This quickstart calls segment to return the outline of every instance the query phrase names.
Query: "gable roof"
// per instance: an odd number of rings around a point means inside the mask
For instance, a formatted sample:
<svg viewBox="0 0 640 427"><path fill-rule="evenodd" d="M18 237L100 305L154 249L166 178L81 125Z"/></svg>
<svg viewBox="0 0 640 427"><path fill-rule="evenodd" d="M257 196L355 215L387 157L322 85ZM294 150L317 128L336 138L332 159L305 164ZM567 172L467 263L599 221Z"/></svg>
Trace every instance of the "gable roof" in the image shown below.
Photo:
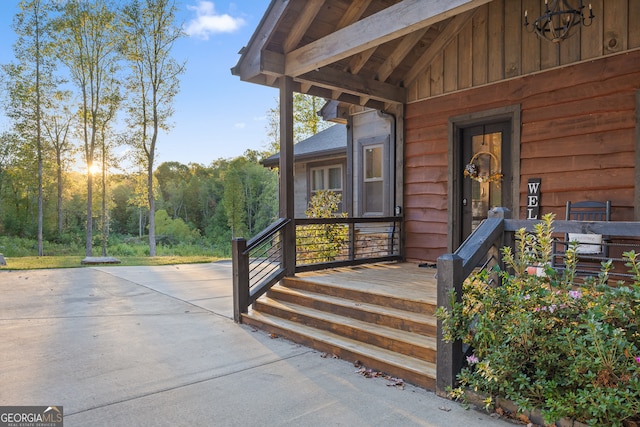
<svg viewBox="0 0 640 427"><path fill-rule="evenodd" d="M367 0L355 1L333 0L272 0L247 47L242 49L240 59L231 72L243 80L269 86L278 87L280 77L287 76L294 78L294 91L382 110L386 103L406 103L408 88L471 19L478 8L492 0Z"/></svg>
<svg viewBox="0 0 640 427"><path fill-rule="evenodd" d="M347 141L347 127L342 124L334 124L326 129L294 145L294 162L309 160L318 160L339 155L346 155ZM278 167L281 154L277 153L261 161L262 164L267 167Z"/></svg>

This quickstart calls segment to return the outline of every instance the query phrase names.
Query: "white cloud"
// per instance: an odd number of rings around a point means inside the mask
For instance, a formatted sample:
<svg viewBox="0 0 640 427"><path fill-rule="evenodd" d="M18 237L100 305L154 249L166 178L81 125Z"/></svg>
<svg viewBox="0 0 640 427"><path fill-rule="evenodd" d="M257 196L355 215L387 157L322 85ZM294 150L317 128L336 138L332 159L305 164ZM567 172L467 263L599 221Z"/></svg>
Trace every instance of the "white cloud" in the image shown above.
<svg viewBox="0 0 640 427"><path fill-rule="evenodd" d="M195 11L196 17L188 22L184 30L188 35L207 40L210 35L218 33L228 33L236 31L246 23L243 18L235 18L227 14L222 14L216 13L214 3L209 1L200 0L196 6L186 6L190 10Z"/></svg>
<svg viewBox="0 0 640 427"><path fill-rule="evenodd" d="M234 126L235 128L240 129L244 129L246 127L246 123L240 122L241 123L236 123Z"/></svg>

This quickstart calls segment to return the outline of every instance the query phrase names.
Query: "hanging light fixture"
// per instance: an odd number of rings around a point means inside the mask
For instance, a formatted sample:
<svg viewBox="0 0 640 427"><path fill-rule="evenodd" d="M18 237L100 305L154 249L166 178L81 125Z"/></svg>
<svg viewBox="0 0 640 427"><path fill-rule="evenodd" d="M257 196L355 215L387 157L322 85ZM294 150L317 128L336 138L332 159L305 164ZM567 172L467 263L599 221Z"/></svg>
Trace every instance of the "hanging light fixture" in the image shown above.
<svg viewBox="0 0 640 427"><path fill-rule="evenodd" d="M570 36L572 28L581 24L586 27L591 25L594 17L591 4L588 5L589 13L588 17L583 16L583 10L585 7L582 0L579 0L579 5L575 8L569 4L569 0L552 0L549 6L549 0L545 0L545 12L531 24L528 22L528 11L525 10L524 19L524 26L530 32L534 32L541 38L555 43L559 43Z"/></svg>

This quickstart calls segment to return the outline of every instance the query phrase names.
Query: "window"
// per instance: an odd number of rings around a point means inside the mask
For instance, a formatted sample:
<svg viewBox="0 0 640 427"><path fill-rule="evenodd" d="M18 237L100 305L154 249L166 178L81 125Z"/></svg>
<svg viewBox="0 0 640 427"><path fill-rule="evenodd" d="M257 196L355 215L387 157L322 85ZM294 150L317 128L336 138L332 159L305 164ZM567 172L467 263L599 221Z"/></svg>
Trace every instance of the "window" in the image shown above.
<svg viewBox="0 0 640 427"><path fill-rule="evenodd" d="M363 146L363 205L365 213L370 213L383 214L384 208L384 180L383 151L384 147L381 143L380 145Z"/></svg>
<svg viewBox="0 0 640 427"><path fill-rule="evenodd" d="M341 193L343 189L342 184L342 165L333 165L329 166L317 167L310 168L311 190L311 195L318 191L325 190L329 190Z"/></svg>

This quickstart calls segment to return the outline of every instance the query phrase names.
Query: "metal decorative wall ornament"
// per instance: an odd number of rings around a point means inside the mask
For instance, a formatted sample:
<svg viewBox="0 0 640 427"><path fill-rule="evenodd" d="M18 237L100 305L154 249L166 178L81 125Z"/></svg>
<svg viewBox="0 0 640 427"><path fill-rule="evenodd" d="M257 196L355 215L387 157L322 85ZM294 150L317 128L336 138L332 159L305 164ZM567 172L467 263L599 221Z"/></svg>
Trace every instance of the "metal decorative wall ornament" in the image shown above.
<svg viewBox="0 0 640 427"><path fill-rule="evenodd" d="M570 0L573 2L578 1L578 6L574 7L570 5L568 0L552 0L549 6L549 0L545 0L545 12L531 24L528 20L528 11L525 9L524 20L524 25L528 32L535 32L538 37L555 43L559 43L565 39L572 35L572 29L580 25L587 27L591 25L594 17L591 4L588 4L589 14L586 18L583 13L584 5L582 0Z"/></svg>
<svg viewBox="0 0 640 427"><path fill-rule="evenodd" d="M491 168L491 162L493 161L497 166L498 161L495 155L488 151L480 151L473 156L470 161L465 167L463 172L464 176L481 183L487 182L490 183L499 183L502 181L503 175L500 170L492 173ZM487 155L490 156L489 167L488 173L482 174L480 168L477 163L478 158L483 155Z"/></svg>

